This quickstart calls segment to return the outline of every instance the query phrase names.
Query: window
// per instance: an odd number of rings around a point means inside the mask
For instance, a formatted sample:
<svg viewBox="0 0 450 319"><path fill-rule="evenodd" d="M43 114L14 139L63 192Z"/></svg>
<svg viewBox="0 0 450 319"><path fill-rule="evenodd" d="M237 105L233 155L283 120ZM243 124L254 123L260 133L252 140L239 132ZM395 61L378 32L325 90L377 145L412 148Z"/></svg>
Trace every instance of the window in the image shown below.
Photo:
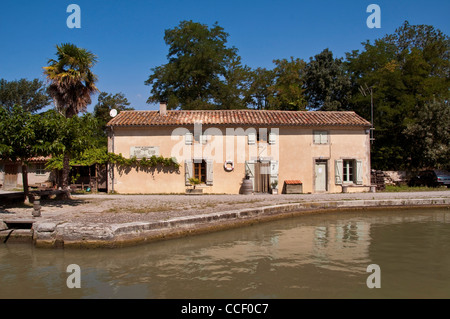
<svg viewBox="0 0 450 319"><path fill-rule="evenodd" d="M199 179L201 183L204 183L209 186L213 186L213 161L210 159L202 160L204 159L193 159L195 160L189 159L191 160L185 160L185 185L188 186L190 185L189 179L192 177Z"/></svg>
<svg viewBox="0 0 450 319"><path fill-rule="evenodd" d="M35 174L38 175L44 175L46 174L45 165L46 164L40 163L36 164L35 165Z"/></svg>
<svg viewBox="0 0 450 319"><path fill-rule="evenodd" d="M354 160L343 160L343 182L353 182L354 180Z"/></svg>
<svg viewBox="0 0 450 319"><path fill-rule="evenodd" d="M328 144L328 132L326 131L314 131L313 134L313 140L314 144Z"/></svg>
<svg viewBox="0 0 450 319"><path fill-rule="evenodd" d="M206 161L202 160L202 161L197 163L197 162L194 161L193 166L194 164L194 178L196 178L202 182L200 183L206 183Z"/></svg>
<svg viewBox="0 0 450 319"><path fill-rule="evenodd" d="M335 184L351 183L355 183L358 185L362 185L364 180L363 173L364 175L363 166L363 161L356 159L340 159L335 161Z"/></svg>

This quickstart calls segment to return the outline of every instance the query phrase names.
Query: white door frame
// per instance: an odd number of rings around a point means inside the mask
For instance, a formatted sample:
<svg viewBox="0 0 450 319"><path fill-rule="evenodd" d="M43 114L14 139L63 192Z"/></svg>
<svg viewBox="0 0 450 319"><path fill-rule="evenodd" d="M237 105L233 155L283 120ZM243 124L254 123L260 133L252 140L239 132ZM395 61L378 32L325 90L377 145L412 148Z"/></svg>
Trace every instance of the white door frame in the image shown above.
<svg viewBox="0 0 450 319"><path fill-rule="evenodd" d="M328 186L328 171L329 167L328 162L329 162L328 159L320 158L314 158L313 161L313 184L314 192L319 193L329 192L328 191L329 187ZM323 172L324 178L325 190L317 190L316 179L317 178L316 173L316 165L319 163L323 164L325 165L325 169L324 174Z"/></svg>

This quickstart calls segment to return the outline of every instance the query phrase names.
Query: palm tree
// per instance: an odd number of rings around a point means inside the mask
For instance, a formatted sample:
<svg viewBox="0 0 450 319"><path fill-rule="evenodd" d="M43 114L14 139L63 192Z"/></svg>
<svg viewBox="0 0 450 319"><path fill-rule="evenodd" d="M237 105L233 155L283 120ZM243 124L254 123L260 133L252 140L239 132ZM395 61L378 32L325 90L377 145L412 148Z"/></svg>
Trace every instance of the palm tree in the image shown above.
<svg viewBox="0 0 450 319"><path fill-rule="evenodd" d="M95 85L97 79L96 75L92 73L91 68L97 63L97 56L85 49L78 48L75 44L66 43L57 46L57 60L51 59L48 62L48 66L42 68L50 84L47 89L49 94L53 99L57 111L69 119L81 112L86 111L87 105L91 103L91 95L99 91ZM65 150L64 155L63 166L62 187L67 189L69 177L69 150Z"/></svg>

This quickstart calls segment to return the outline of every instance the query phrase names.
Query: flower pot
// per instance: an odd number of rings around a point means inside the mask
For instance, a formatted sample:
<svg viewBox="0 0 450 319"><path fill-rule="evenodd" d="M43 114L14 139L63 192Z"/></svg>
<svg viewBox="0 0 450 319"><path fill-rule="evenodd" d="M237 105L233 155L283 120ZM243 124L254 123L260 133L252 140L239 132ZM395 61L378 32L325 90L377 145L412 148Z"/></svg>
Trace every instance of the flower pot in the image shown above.
<svg viewBox="0 0 450 319"><path fill-rule="evenodd" d="M278 193L278 189L274 188L271 189L273 195L279 194Z"/></svg>

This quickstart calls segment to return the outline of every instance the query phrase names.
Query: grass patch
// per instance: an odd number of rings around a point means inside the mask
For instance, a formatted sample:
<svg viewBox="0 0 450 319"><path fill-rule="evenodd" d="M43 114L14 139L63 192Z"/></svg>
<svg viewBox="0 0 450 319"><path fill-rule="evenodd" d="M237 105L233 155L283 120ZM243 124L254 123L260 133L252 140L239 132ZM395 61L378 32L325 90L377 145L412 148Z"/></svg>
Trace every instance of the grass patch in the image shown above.
<svg viewBox="0 0 450 319"><path fill-rule="evenodd" d="M411 192L432 191L445 191L450 190L450 189L445 186L439 187L432 187L422 186L412 187L405 185L400 186L390 185L386 185L386 190L385 188L384 192Z"/></svg>

